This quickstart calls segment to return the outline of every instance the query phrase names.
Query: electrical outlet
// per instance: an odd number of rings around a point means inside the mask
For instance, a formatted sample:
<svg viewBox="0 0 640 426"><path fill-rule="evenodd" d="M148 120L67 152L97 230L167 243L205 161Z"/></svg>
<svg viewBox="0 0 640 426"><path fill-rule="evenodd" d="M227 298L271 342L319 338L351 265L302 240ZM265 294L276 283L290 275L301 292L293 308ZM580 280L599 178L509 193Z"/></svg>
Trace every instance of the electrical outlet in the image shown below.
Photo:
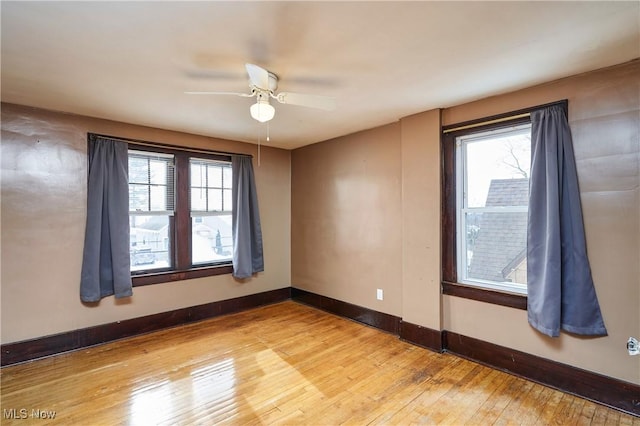
<svg viewBox="0 0 640 426"><path fill-rule="evenodd" d="M381 289L377 289L377 293L376 294L377 300L383 300L383 290Z"/></svg>
<svg viewBox="0 0 640 426"><path fill-rule="evenodd" d="M629 355L639 355L640 353L640 342L636 339L634 337L630 337L627 342L627 348Z"/></svg>

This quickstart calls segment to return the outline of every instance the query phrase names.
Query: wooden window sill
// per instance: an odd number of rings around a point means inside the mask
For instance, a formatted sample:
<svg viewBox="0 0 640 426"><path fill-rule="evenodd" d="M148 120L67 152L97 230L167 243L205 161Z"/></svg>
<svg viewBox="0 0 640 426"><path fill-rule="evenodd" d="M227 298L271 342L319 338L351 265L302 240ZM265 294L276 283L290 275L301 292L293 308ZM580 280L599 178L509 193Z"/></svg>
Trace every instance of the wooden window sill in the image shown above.
<svg viewBox="0 0 640 426"><path fill-rule="evenodd" d="M227 274L233 273L233 266L229 264L194 268L186 270L175 270L158 272L136 275L132 275L132 282L134 287L177 281L212 276Z"/></svg>
<svg viewBox="0 0 640 426"><path fill-rule="evenodd" d="M523 310L527 310L527 296L517 294L509 293L469 286L457 283L442 281L442 293L448 295L504 306Z"/></svg>

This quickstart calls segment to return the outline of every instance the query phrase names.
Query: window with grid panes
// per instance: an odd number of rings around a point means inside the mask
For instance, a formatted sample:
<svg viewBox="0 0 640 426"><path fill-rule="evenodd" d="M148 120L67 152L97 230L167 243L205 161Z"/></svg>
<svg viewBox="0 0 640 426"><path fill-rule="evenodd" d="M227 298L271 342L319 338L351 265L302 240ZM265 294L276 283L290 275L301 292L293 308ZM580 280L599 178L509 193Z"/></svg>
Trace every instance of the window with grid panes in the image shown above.
<svg viewBox="0 0 640 426"><path fill-rule="evenodd" d="M130 233L130 259L132 272L168 269L173 266L173 259L171 254L172 240L172 218L174 214L174 183L175 177L174 156L170 154L154 153L130 150L128 159L129 175L129 211Z"/></svg>
<svg viewBox="0 0 640 426"><path fill-rule="evenodd" d="M141 145L133 142L129 144L129 199L131 272L134 285L145 285L221 274L232 273L232 261L233 244L231 235L232 223L232 169L230 156L213 153L193 152L178 147Z"/></svg>
<svg viewBox="0 0 640 426"><path fill-rule="evenodd" d="M190 177L191 243L192 261L194 265L230 261L232 257L233 246L232 235L232 181L231 164L224 162L194 158L190 158Z"/></svg>

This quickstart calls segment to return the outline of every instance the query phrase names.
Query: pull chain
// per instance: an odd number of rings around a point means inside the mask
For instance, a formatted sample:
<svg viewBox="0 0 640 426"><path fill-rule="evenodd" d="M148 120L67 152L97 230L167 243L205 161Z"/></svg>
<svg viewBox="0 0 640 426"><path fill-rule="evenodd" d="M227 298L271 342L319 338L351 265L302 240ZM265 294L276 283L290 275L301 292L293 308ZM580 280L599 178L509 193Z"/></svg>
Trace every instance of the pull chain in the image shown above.
<svg viewBox="0 0 640 426"><path fill-rule="evenodd" d="M257 157L258 157L257 161L258 167L260 166L261 158L261 132L258 132L258 148ZM269 142L270 140L270 129L269 122L267 122L267 124L266 141Z"/></svg>

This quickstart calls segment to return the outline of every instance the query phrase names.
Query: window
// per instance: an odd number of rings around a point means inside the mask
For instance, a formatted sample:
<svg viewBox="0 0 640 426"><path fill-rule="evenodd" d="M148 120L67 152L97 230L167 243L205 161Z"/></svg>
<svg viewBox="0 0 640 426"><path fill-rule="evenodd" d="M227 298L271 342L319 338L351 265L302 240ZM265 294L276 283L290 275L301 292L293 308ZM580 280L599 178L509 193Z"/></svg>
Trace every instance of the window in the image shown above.
<svg viewBox="0 0 640 426"><path fill-rule="evenodd" d="M232 181L231 164L223 162L191 158L190 163L190 188L192 251L192 261L193 265L232 260L232 219L231 215L232 203Z"/></svg>
<svg viewBox="0 0 640 426"><path fill-rule="evenodd" d="M129 150L128 160L129 174L130 260L132 272L157 269L167 269L173 267L173 260L170 254L171 240L171 219L174 214L174 156L169 154L151 153Z"/></svg>
<svg viewBox="0 0 640 426"><path fill-rule="evenodd" d="M472 133L456 137L456 165L457 261L458 282L493 289L526 294L526 267L527 225L531 142L530 137L531 129L529 124L503 129Z"/></svg>
<svg viewBox="0 0 640 426"><path fill-rule="evenodd" d="M177 148L129 143L128 163L129 175L130 264L134 286L150 284L234 272L231 264L233 248L231 232L232 226L232 169L230 156L188 151Z"/></svg>
<svg viewBox="0 0 640 426"><path fill-rule="evenodd" d="M526 309L526 253L529 179L531 140L531 128L528 114L518 114L514 119L506 115L485 119L489 124L465 123L443 131L442 144L443 163L442 272L444 293L509 306Z"/></svg>

